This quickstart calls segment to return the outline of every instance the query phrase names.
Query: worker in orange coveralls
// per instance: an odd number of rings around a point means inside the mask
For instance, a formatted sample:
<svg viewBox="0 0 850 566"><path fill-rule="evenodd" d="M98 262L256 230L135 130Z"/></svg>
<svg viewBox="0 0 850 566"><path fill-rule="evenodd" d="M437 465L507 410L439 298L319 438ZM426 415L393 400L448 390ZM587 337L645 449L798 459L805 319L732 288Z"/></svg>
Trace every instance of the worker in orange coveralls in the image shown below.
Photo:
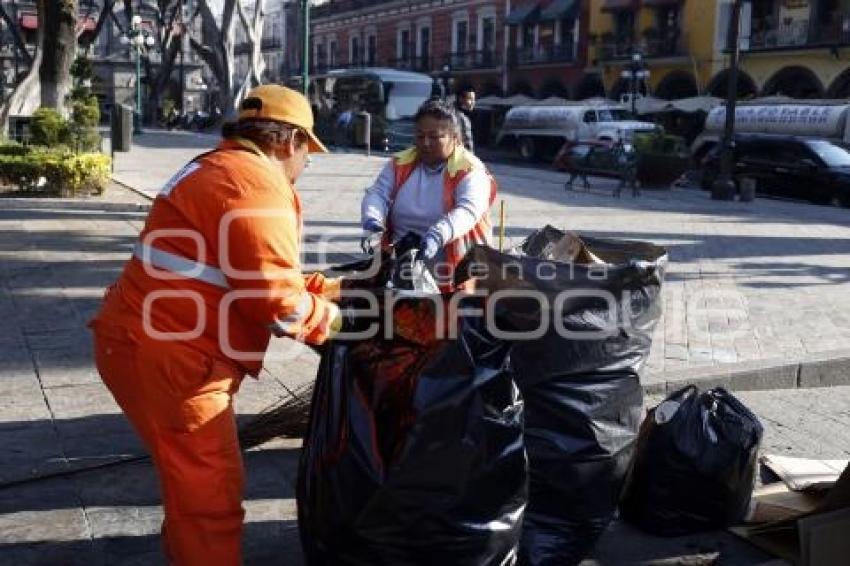
<svg viewBox="0 0 850 566"><path fill-rule="evenodd" d="M301 205L294 184L303 171L309 153L327 151L313 132L313 115L307 100L296 91L275 85L263 85L249 92L235 121L224 126L221 145L189 163L166 184L154 202L132 256L118 281L107 291L102 308L90 324L94 331L96 363L102 378L150 451L159 475L165 513L162 531L164 553L171 564L212 566L240 564L244 473L231 399L245 374L257 377L272 333L320 345L342 326L339 308L340 281L315 274L306 276L300 271Z"/></svg>

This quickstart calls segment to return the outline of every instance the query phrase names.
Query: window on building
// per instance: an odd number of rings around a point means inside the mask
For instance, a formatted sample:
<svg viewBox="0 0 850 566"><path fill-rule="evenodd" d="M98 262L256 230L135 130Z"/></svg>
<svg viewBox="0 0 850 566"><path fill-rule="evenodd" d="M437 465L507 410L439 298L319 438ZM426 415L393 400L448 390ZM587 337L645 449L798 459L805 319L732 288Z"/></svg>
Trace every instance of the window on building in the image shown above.
<svg viewBox="0 0 850 566"><path fill-rule="evenodd" d="M482 18L481 33L481 50L485 52L491 52L495 50L496 45L495 36L496 28L495 17L491 16Z"/></svg>
<svg viewBox="0 0 850 566"><path fill-rule="evenodd" d="M355 36L351 38L350 45L350 54L349 63L356 65L361 63L360 42L360 38Z"/></svg>
<svg viewBox="0 0 850 566"><path fill-rule="evenodd" d="M635 13L630 10L622 10L615 13L614 18L615 16L615 35L617 43L630 43L634 41Z"/></svg>
<svg viewBox="0 0 850 566"><path fill-rule="evenodd" d="M455 22L454 26L453 43L453 52L460 54L466 53L469 39L468 34L468 22L465 20L460 20Z"/></svg>
<svg viewBox="0 0 850 566"><path fill-rule="evenodd" d="M535 24L523 24L522 29L522 45L526 48L530 48L535 46Z"/></svg>
<svg viewBox="0 0 850 566"><path fill-rule="evenodd" d="M332 67L336 66L337 62L337 41L332 39L329 43L328 51L329 65Z"/></svg>
<svg viewBox="0 0 850 566"><path fill-rule="evenodd" d="M377 46L377 36L374 34L370 34L367 39L367 66L376 66Z"/></svg>
<svg viewBox="0 0 850 566"><path fill-rule="evenodd" d="M399 51L398 49L399 58L403 60L409 60L411 56L410 41L410 31L406 29L400 31L399 38Z"/></svg>
<svg viewBox="0 0 850 566"><path fill-rule="evenodd" d="M430 50L431 52L430 44L431 32L430 27L424 26L419 29L419 41L418 50L419 48L418 56L422 62L426 62L430 56Z"/></svg>

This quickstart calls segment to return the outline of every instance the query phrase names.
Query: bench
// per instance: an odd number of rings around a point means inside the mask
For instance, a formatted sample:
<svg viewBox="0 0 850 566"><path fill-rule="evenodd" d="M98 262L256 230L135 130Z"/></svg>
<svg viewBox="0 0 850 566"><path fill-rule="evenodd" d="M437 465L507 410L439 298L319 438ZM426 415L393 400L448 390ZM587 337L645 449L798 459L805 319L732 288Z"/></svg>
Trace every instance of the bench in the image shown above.
<svg viewBox="0 0 850 566"><path fill-rule="evenodd" d="M567 142L561 149L555 159L554 166L557 170L567 172L570 176L565 183L564 190L572 190L576 180L581 180L586 190L591 187L587 176L594 176L617 179L620 181L613 192L613 197L620 197L623 188L631 188L633 198L640 194L637 176L637 157L635 151L625 151L622 145L605 142L587 142Z"/></svg>

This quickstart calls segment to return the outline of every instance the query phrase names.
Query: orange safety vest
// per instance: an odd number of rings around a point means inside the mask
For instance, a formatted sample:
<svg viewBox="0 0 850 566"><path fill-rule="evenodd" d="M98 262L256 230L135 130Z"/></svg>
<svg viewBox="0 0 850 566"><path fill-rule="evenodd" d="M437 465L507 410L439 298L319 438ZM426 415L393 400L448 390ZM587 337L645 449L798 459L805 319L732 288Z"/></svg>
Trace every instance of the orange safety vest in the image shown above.
<svg viewBox="0 0 850 566"><path fill-rule="evenodd" d="M462 181L475 167L485 167L473 154L459 144L448 160L443 177L443 210L446 214L456 206L455 192ZM469 250L476 244L492 246L492 227L489 209L483 215L471 230L445 244L446 260L452 274L457 266ZM398 194L420 162L415 147L393 155L394 184L390 196L387 216L389 225L390 212ZM490 184L489 205L495 202L498 187L494 177L485 168ZM447 291L454 289L450 284L440 284L441 290Z"/></svg>
<svg viewBox="0 0 850 566"><path fill-rule="evenodd" d="M155 199L131 258L92 323L122 325L166 341L173 341L234 362L251 375L258 375L271 334L284 335L310 343L321 343L329 337L331 323L338 315L338 307L328 299L339 294L339 280L325 279L321 274L303 275L300 270L301 204L299 196L282 173L255 145L245 140L224 140L215 151L201 155L178 172Z"/></svg>

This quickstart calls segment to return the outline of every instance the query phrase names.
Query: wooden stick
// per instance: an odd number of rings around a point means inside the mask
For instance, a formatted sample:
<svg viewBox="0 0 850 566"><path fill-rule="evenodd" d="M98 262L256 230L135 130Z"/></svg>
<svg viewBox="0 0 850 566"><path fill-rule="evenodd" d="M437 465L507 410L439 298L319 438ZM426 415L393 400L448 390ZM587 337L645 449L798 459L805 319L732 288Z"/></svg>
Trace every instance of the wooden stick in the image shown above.
<svg viewBox="0 0 850 566"><path fill-rule="evenodd" d="M500 202L500 217L499 240L499 251L504 252L505 227L506 213L506 206L503 198Z"/></svg>

